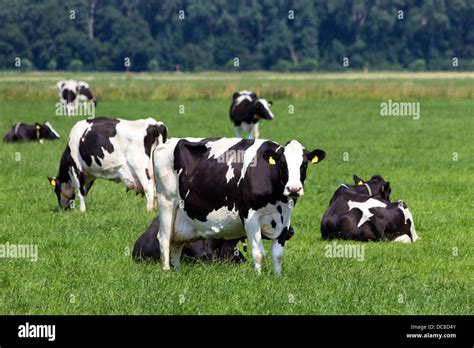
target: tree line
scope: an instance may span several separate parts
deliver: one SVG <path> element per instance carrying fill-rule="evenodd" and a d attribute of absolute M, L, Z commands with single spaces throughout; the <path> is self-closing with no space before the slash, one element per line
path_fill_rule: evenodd
<path fill-rule="evenodd" d="M 299 71 L 356 69 L 379 70 L 447 70 L 451 69 L 470 70 L 474 69 L 474 1 L 470 0 L 330 0 L 326 1 L 300 0 L 82 0 L 70 1 L 49 0 L 29 1 L 21 0 L 11 1 L 3 0 L 0 10 L 0 69 L 17 68 L 47 70 L 143 71 L 256 70 Z"/>

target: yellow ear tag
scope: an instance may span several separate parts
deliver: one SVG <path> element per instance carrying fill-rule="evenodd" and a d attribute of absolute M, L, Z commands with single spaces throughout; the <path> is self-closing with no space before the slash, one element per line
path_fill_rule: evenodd
<path fill-rule="evenodd" d="M 311 163 L 316 164 L 319 160 L 317 156 L 314 156 L 312 160 L 311 159 Z"/>
<path fill-rule="evenodd" d="M 269 157 L 268 161 L 270 165 L 275 165 L 276 163 L 276 161 L 272 158 L 274 157 Z"/>
<path fill-rule="evenodd" d="M 56 185 L 56 181 L 53 179 L 54 180 L 50 180 L 52 181 L 50 182 L 53 187 L 57 186 Z"/>
<path fill-rule="evenodd" d="M 384 186 L 381 187 L 381 192 L 384 192 Z"/>
<path fill-rule="evenodd" d="M 362 186 L 363 184 L 362 180 L 360 180 L 357 184 L 358 186 Z"/>

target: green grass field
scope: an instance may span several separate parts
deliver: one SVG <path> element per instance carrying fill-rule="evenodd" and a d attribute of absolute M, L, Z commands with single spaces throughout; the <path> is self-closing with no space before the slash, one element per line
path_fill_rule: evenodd
<path fill-rule="evenodd" d="M 123 185 L 99 180 L 87 198 L 88 213 L 57 211 L 57 201 L 45 177 L 56 174 L 70 129 L 81 117 L 54 117 L 57 94 L 54 83 L 70 74 L 0 73 L 0 129 L 3 135 L 17 122 L 50 121 L 62 137 L 59 141 L 44 143 L 0 144 L 0 244 L 38 244 L 38 260 L 0 258 L 0 314 L 473 314 L 474 274 L 473 260 L 474 203 L 474 83 L 473 74 L 439 75 L 373 75 L 281 75 L 268 73 L 171 75 L 82 74 L 76 77 L 89 81 L 99 100 L 97 114 L 133 119 L 151 116 L 166 123 L 171 136 L 233 136 L 233 128 L 228 118 L 231 92 L 244 88 L 256 91 L 274 102 L 275 121 L 261 123 L 261 137 L 283 143 L 296 138 L 307 147 L 324 149 L 328 156 L 320 164 L 309 168 L 304 197 L 299 201 L 292 218 L 295 235 L 287 244 L 282 278 L 274 278 L 271 259 L 267 259 L 262 276 L 256 275 L 250 262 L 240 265 L 221 263 L 184 263 L 179 273 L 164 273 L 158 263 L 133 263 L 130 254 L 134 242 L 157 214 L 145 211 L 145 199 L 126 192 Z M 411 245 L 382 242 L 364 244 L 366 259 L 324 257 L 327 243 L 320 238 L 319 222 L 332 194 L 342 182 L 351 182 L 353 173 L 365 178 L 379 173 L 392 184 L 392 200 L 402 199 L 409 205 L 421 240 Z M 380 116 L 380 103 L 389 99 L 420 102 L 421 118 Z M 179 105 L 185 105 L 185 114 L 178 114 Z M 294 106 L 294 114 L 287 113 L 289 104 Z"/>

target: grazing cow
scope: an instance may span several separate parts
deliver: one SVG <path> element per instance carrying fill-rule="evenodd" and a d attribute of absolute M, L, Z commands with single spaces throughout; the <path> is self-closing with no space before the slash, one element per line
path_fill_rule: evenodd
<path fill-rule="evenodd" d="M 68 116 L 72 116 L 76 114 L 77 109 L 79 102 L 90 102 L 94 104 L 94 108 L 97 104 L 97 102 L 91 91 L 88 83 L 82 81 L 70 80 L 62 80 L 57 83 L 59 93 L 60 101 L 64 106 L 66 110 Z"/>
<path fill-rule="evenodd" d="M 167 130 L 164 124 L 151 118 L 131 121 L 127 120 L 101 117 L 77 122 L 70 132 L 69 140 L 60 162 L 59 173 L 57 177 L 48 177 L 49 182 L 54 187 L 60 209 L 69 208 L 74 201 L 75 193 L 79 195 L 81 213 L 86 211 L 85 198 L 96 178 L 101 178 L 118 182 L 122 181 L 126 186 L 127 190 L 134 190 L 145 195 L 147 200 L 147 211 L 153 211 L 155 193 L 153 167 L 151 159 L 151 153 L 159 143 L 165 142 L 167 137 Z"/>
<path fill-rule="evenodd" d="M 196 241 L 184 246 L 182 255 L 195 259 L 211 261 L 211 260 L 218 259 L 234 262 L 243 262 L 246 260 L 244 256 L 237 247 L 237 245 L 240 239 L 227 240 L 210 238 L 208 239 Z M 156 217 L 146 231 L 139 237 L 135 243 L 132 255 L 134 260 L 139 261 L 143 259 L 151 259 L 156 261 L 160 259 L 160 251 L 159 242 L 157 238 L 160 223 L 158 217 Z"/>
<path fill-rule="evenodd" d="M 273 120 L 274 116 L 270 109 L 272 102 L 261 98 L 257 98 L 257 96 L 254 92 L 246 91 L 241 91 L 233 94 L 233 98 L 230 110 L 230 118 L 234 125 L 237 138 L 241 138 L 243 131 L 248 132 L 248 139 L 259 139 L 259 134 L 258 123 L 259 119 Z"/>
<path fill-rule="evenodd" d="M 234 138 L 189 139 L 172 139 L 156 148 L 154 155 L 155 178 L 157 187 L 160 225 L 158 236 L 164 270 L 170 270 L 170 259 L 173 266 L 178 269 L 181 252 L 185 243 L 202 238 L 213 238 L 234 239 L 246 236 L 251 249 L 256 271 L 260 272 L 265 253 L 262 242 L 263 236 L 272 240 L 272 256 L 275 272 L 278 276 L 281 272 L 284 244 L 288 238 L 291 214 L 297 198 L 303 196 L 308 162 L 318 163 L 324 159 L 325 152 L 318 149 L 310 152 L 294 139 L 283 146 L 269 140 L 246 140 Z"/>
<path fill-rule="evenodd" d="M 342 185 L 338 188 L 331 199 L 329 209 L 324 213 L 321 223 L 321 234 L 324 239 L 340 238 L 364 241 L 384 239 L 405 242 L 418 240 L 414 224 L 413 217 L 404 203 L 390 203 L 390 183 L 385 181 L 381 176 L 376 175 L 366 182 L 354 175 L 356 186 Z"/>
<path fill-rule="evenodd" d="M 60 138 L 60 136 L 54 129 L 50 123 L 47 120 L 44 124 L 36 123 L 34 125 L 30 125 L 22 123 L 18 123 L 14 126 L 11 129 L 5 136 L 3 140 L 5 142 L 28 141 L 38 141 L 39 143 L 43 143 L 43 139 L 51 140 L 55 140 Z"/>

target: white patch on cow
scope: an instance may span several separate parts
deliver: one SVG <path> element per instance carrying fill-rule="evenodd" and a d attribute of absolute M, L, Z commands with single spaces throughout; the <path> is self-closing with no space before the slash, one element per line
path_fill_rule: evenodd
<path fill-rule="evenodd" d="M 386 207 L 386 204 L 378 200 L 371 198 L 364 202 L 355 202 L 351 200 L 348 201 L 348 203 L 349 211 L 355 208 L 355 209 L 359 209 L 362 213 L 362 215 L 357 227 L 359 227 L 364 223 L 370 219 L 373 215 L 370 211 L 371 208 L 375 208 L 379 207 L 384 208 Z"/>
<path fill-rule="evenodd" d="M 221 156 L 225 154 L 229 149 L 241 141 L 241 139 L 235 138 L 220 138 L 219 140 L 215 141 L 211 141 L 206 144 L 206 145 L 210 150 L 210 152 L 208 158 L 213 158 L 217 159 Z"/>
<path fill-rule="evenodd" d="M 192 219 L 187 215 L 186 211 L 178 207 L 179 213 L 186 218 L 186 221 L 193 230 L 195 234 L 194 236 L 185 236 L 180 233 L 189 230 L 188 226 L 183 231 L 184 222 L 181 220 L 181 226 L 175 226 L 175 234 L 174 239 L 184 240 L 186 238 L 196 239 L 201 238 L 217 238 L 232 239 L 239 238 L 245 235 L 245 231 L 239 216 L 239 214 L 235 207 L 231 210 L 226 207 L 222 207 L 209 213 L 206 217 L 205 221 L 203 221 Z"/>
<path fill-rule="evenodd" d="M 350 189 L 347 184 L 341 184 L 340 187 L 345 187 L 346 189 Z"/>
<path fill-rule="evenodd" d="M 419 236 L 417 235 L 414 223 L 414 220 L 412 215 L 408 208 L 404 208 L 403 205 L 404 204 L 399 204 L 398 208 L 401 210 L 404 215 L 405 221 L 405 225 L 409 219 L 411 222 L 410 230 L 411 236 L 411 240 L 414 242 L 419 239 Z"/>
<path fill-rule="evenodd" d="M 249 95 L 253 93 L 252 91 L 244 90 L 237 92 L 242 95 Z"/>
<path fill-rule="evenodd" d="M 288 196 L 291 192 L 291 190 L 298 190 L 298 195 L 301 196 L 304 194 L 303 183 L 302 185 L 300 174 L 300 168 L 303 162 L 303 147 L 300 143 L 295 140 L 291 140 L 284 148 L 284 154 L 286 159 L 288 170 L 288 180 L 285 184 L 284 195 Z"/>
<path fill-rule="evenodd" d="M 408 244 L 412 242 L 412 241 L 408 235 L 406 234 L 404 234 L 394 239 L 394 242 L 399 242 L 404 244 Z"/>
<path fill-rule="evenodd" d="M 274 117 L 274 116 L 270 108 L 270 106 L 267 101 L 268 100 L 266 100 L 262 98 L 261 98 L 256 101 L 259 102 L 260 102 L 265 109 L 266 109 L 269 114 L 272 120 Z"/>
<path fill-rule="evenodd" d="M 226 177 L 227 183 L 229 183 L 231 179 L 235 176 L 234 173 L 234 169 L 233 171 L 232 165 L 233 159 L 230 159 L 228 163 L 227 162 L 228 169 L 226 173 Z"/>
<path fill-rule="evenodd" d="M 258 150 L 261 146 L 261 145 L 268 140 L 255 140 L 253 145 L 246 149 L 244 156 L 244 160 L 241 172 L 241 175 L 237 184 L 238 185 L 240 185 L 241 180 L 244 178 L 247 170 L 250 165 L 255 165 L 254 159 L 256 156 Z"/>
<path fill-rule="evenodd" d="M 54 134 L 59 138 L 60 136 L 48 121 L 46 123 L 45 121 L 45 126 L 49 128 L 53 134 Z"/>

